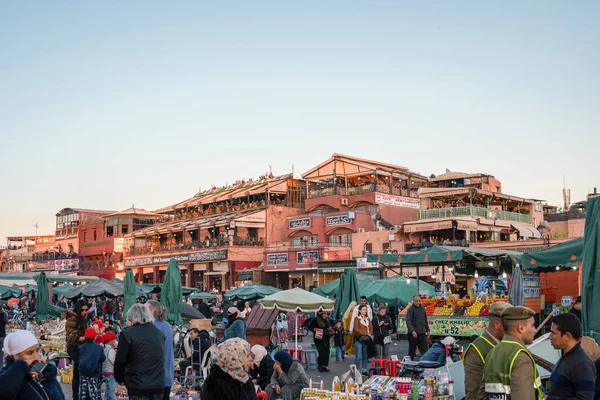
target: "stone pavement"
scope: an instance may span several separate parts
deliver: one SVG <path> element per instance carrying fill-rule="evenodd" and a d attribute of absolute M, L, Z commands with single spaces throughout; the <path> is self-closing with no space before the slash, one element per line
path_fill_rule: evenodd
<path fill-rule="evenodd" d="M 317 368 L 312 368 L 307 373 L 308 378 L 313 380 L 316 383 L 320 383 L 322 379 L 325 387 L 326 388 L 331 388 L 333 380 L 335 376 L 341 377 L 341 375 L 348 371 L 351 364 L 354 364 L 354 355 L 348 355 L 346 362 L 336 362 L 335 357 L 330 360 L 329 368 L 331 372 L 325 373 L 318 372 Z M 390 349 L 390 355 L 396 355 L 401 360 L 408 352 L 408 342 L 405 340 L 393 340 Z M 311 344 L 313 343 L 312 336 L 308 335 L 302 343 L 298 343 L 304 349 L 311 349 Z M 61 384 L 66 398 L 68 400 L 72 399 L 71 385 Z M 293 348 L 294 342 L 292 341 L 288 344 Z"/>

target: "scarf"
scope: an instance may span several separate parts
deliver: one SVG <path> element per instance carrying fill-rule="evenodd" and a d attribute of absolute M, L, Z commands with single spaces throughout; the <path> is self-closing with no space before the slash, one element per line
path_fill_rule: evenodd
<path fill-rule="evenodd" d="M 249 357 L 251 350 L 249 343 L 242 339 L 237 338 L 233 338 L 227 340 L 218 346 L 213 357 L 216 365 L 217 365 L 225 372 L 234 379 L 245 384 L 249 378 L 247 371 L 248 356 Z"/>
<path fill-rule="evenodd" d="M 275 354 L 274 359 L 280 363 L 282 367 L 283 372 L 288 373 L 294 361 L 288 352 L 284 351 L 285 350 L 281 350 L 276 353 Z"/>
<path fill-rule="evenodd" d="M 264 346 L 258 345 L 256 345 L 251 348 L 252 353 L 256 356 L 255 357 L 254 362 L 256 366 L 259 366 L 261 362 L 267 354 L 267 351 Z"/>

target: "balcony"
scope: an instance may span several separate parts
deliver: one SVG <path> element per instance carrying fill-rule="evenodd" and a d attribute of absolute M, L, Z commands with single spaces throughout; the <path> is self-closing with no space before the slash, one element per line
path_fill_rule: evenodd
<path fill-rule="evenodd" d="M 365 183 L 367 184 L 349 186 L 348 188 L 342 186 L 332 187 L 334 186 L 311 189 L 308 190 L 308 199 L 336 195 L 349 196 L 375 192 L 407 197 L 418 197 L 416 195 L 418 188 L 413 188 L 409 190 L 406 186 L 401 186 L 397 185 L 391 188 L 389 185 L 378 183 L 379 184 L 371 183 Z"/>
<path fill-rule="evenodd" d="M 229 239 L 218 238 L 216 239 L 211 239 L 200 242 L 153 245 L 142 247 L 134 247 L 127 250 L 127 256 L 151 255 L 165 253 L 172 253 L 195 250 L 216 249 L 229 247 Z M 264 238 L 260 238 L 256 239 L 247 237 L 247 238 L 235 236 L 233 238 L 233 246 L 246 247 L 264 247 Z"/>
<path fill-rule="evenodd" d="M 474 206 L 466 206 L 462 207 L 443 208 L 423 210 L 419 211 L 418 219 L 420 220 L 438 218 L 449 218 L 465 216 L 472 216 L 490 219 L 497 219 L 524 223 L 531 224 L 531 216 L 524 214 L 517 213 Z"/>
<path fill-rule="evenodd" d="M 36 262 L 53 261 L 53 260 L 70 259 L 77 258 L 78 256 L 76 252 L 70 253 L 60 253 L 48 252 L 46 253 L 37 253 L 32 255 L 31 259 Z"/>
<path fill-rule="evenodd" d="M 297 245 L 281 244 L 283 245 L 272 245 L 265 249 L 265 252 L 295 251 L 310 250 L 316 249 L 345 248 L 351 248 L 353 243 L 322 243 L 312 242 L 308 241 L 308 242 Z"/>

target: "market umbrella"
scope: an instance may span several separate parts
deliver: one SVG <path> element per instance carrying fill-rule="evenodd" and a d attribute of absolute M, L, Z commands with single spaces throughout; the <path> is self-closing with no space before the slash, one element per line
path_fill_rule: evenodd
<path fill-rule="evenodd" d="M 511 283 L 509 291 L 509 301 L 511 305 L 516 306 L 524 306 L 524 289 L 523 276 L 520 265 L 516 264 L 513 271 Z"/>
<path fill-rule="evenodd" d="M 48 315 L 54 317 L 59 318 L 61 313 L 64 312 L 66 312 L 66 309 L 62 307 L 50 304 L 49 303 L 48 310 Z"/>
<path fill-rule="evenodd" d="M 177 260 L 173 258 L 169 261 L 165 277 L 164 283 L 162 287 L 160 302 L 166 309 L 168 323 L 169 322 L 174 325 L 181 325 L 183 321 L 181 316 L 182 310 L 182 288 L 180 272 Z"/>
<path fill-rule="evenodd" d="M 152 284 L 147 283 L 140 285 L 140 289 L 144 292 L 149 294 L 150 293 L 160 293 L 163 287 L 163 284 Z M 197 289 L 193 288 L 187 287 L 182 286 L 182 295 L 186 296 L 196 292 Z"/>
<path fill-rule="evenodd" d="M 103 296 L 112 297 L 123 296 L 123 288 L 105 279 L 101 278 L 100 279 L 78 286 L 63 294 L 63 297 L 71 300 L 76 299 L 82 296 L 84 297 L 93 298 Z"/>
<path fill-rule="evenodd" d="M 340 278 L 339 278 L 318 287 L 312 290 L 312 292 L 320 295 L 325 297 L 334 298 L 338 290 L 340 283 Z M 359 290 L 364 287 L 376 279 L 372 277 L 364 274 L 356 273 L 356 279 L 358 282 Z"/>
<path fill-rule="evenodd" d="M 600 307 L 597 306 L 600 304 L 600 272 L 597 266 L 600 265 L 600 197 L 588 199 L 584 236 L 582 276 L 583 283 L 582 308 L 583 328 L 584 334 L 592 336 L 600 344 Z"/>
<path fill-rule="evenodd" d="M 276 308 L 283 311 L 306 312 L 313 312 L 321 310 L 326 311 L 332 310 L 334 305 L 333 301 L 322 296 L 304 290 L 299 288 L 295 288 L 278 292 L 257 301 L 265 308 Z M 296 313 L 295 330 L 295 348 L 298 349 L 298 317 Z"/>
<path fill-rule="evenodd" d="M 181 315 L 183 318 L 190 319 L 206 319 L 205 317 L 199 310 L 192 306 L 184 302 L 182 302 L 182 310 Z"/>
<path fill-rule="evenodd" d="M 39 325 L 44 319 L 45 321 L 48 317 L 49 296 L 48 281 L 45 272 L 42 272 L 37 279 L 37 287 L 38 289 L 36 293 L 36 321 Z"/>
<path fill-rule="evenodd" d="M 61 285 L 53 288 L 53 294 L 55 294 L 59 296 L 60 297 L 65 293 L 71 290 L 76 287 L 72 284 L 68 283 Z"/>
<path fill-rule="evenodd" d="M 131 269 L 127 268 L 125 276 L 125 279 L 123 283 L 124 291 L 124 301 L 123 320 L 123 324 L 125 324 L 127 313 L 131 307 L 135 304 L 136 300 L 136 289 L 135 278 Z"/>
<path fill-rule="evenodd" d="M 340 278 L 340 283 L 335 298 L 335 305 L 331 317 L 337 320 L 342 319 L 345 312 L 351 302 L 354 301 L 358 303 L 360 298 L 359 286 L 356 274 L 353 269 L 346 269 Z"/>
<path fill-rule="evenodd" d="M 198 292 L 200 293 L 195 293 L 190 296 L 191 299 L 216 299 L 217 296 L 215 294 L 204 292 Z"/>
<path fill-rule="evenodd" d="M 427 292 L 429 296 L 435 296 L 435 288 L 430 284 L 421 281 L 417 283 L 417 279 L 411 279 L 408 283 L 406 278 L 396 276 L 374 281 L 368 285 L 361 291 L 362 295 L 366 296 L 369 301 L 380 303 L 388 303 L 391 307 L 400 304 L 405 306 L 412 301 L 413 297 L 421 292 Z"/>
<path fill-rule="evenodd" d="M 20 303 L 20 299 L 18 298 L 12 298 L 8 300 L 7 305 L 10 309 L 11 308 L 15 305 Z"/>
<path fill-rule="evenodd" d="M 6 300 L 8 299 L 15 298 L 19 298 L 22 296 L 23 292 L 21 289 L 7 286 L 0 285 L 0 299 Z"/>
<path fill-rule="evenodd" d="M 31 284 L 26 284 L 23 286 L 23 290 L 28 294 L 32 294 L 31 293 L 37 292 L 37 285 Z"/>
<path fill-rule="evenodd" d="M 225 300 L 232 300 L 236 299 L 245 300 L 250 300 L 259 298 L 263 298 L 273 294 L 279 292 L 279 289 L 269 286 L 253 283 L 253 284 L 241 286 L 228 292 L 223 296 Z"/>

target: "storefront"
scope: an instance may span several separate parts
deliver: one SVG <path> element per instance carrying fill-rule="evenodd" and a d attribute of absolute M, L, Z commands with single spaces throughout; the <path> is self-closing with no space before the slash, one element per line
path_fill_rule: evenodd
<path fill-rule="evenodd" d="M 289 287 L 292 288 L 298 287 L 307 290 L 317 286 L 317 271 L 314 267 L 309 269 L 300 269 L 294 270 L 289 272 Z"/>

